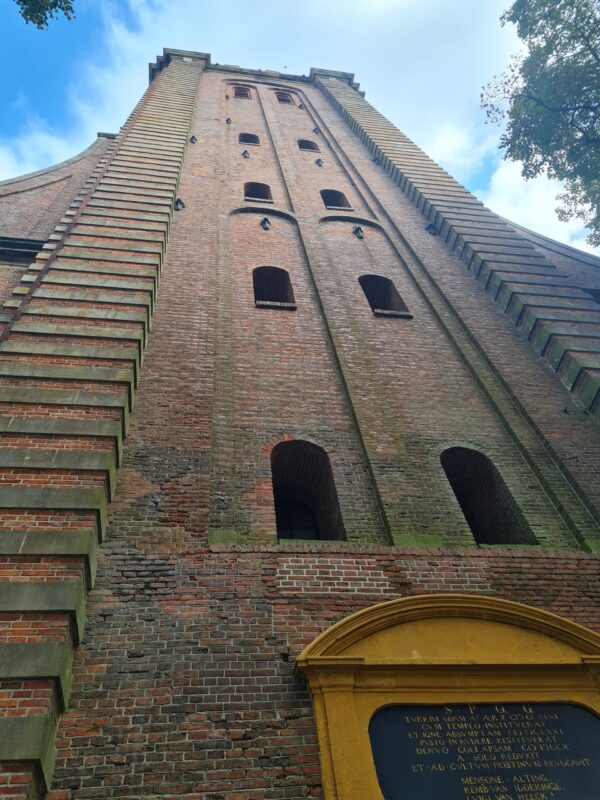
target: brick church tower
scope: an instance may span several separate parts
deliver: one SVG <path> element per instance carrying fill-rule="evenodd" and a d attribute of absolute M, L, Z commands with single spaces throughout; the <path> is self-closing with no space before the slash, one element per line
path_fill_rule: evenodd
<path fill-rule="evenodd" d="M 58 166 L 0 184 L 0 799 L 5 800 L 175 800 L 364 800 L 401 797 L 383 784 L 384 767 L 374 766 L 367 731 L 374 707 L 427 706 L 435 719 L 440 708 L 531 708 L 530 716 L 577 710 L 595 732 L 593 713 L 600 714 L 600 479 L 600 260 L 519 227 L 492 213 L 367 103 L 350 73 L 313 69 L 306 77 L 213 64 L 207 54 L 168 50 L 150 66 L 150 86 L 118 135 L 102 134 L 86 152 Z M 519 773 L 491 762 L 444 789 L 407 789 L 403 797 L 536 798 L 571 779 L 553 774 L 554 761 L 527 761 Z M 448 729 L 436 740 L 443 769 L 452 765 Z M 582 776 L 594 759 L 566 742 Z M 411 754 L 414 781 L 435 768 Z M 518 789 L 524 774 L 536 774 L 535 789 Z M 592 800 L 559 788 L 558 800 Z M 494 746 L 518 748 L 497 734 Z M 488 777 L 504 788 L 489 794 Z"/>

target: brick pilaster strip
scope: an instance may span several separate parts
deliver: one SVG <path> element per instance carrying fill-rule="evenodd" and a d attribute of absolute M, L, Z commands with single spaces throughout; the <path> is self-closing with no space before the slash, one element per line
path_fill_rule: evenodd
<path fill-rule="evenodd" d="M 26 648 L 6 635 L 0 680 L 35 681 L 44 676 L 54 682 L 58 708 L 67 701 L 72 649 L 83 633 L 86 589 L 94 579 L 96 544 L 105 532 L 107 504 L 113 493 L 128 416 L 132 411 L 143 351 L 148 334 L 199 82 L 205 60 L 173 57 L 163 67 L 119 135 L 99 163 L 2 310 L 12 317 L 0 341 L 0 432 L 4 441 L 0 454 L 0 473 L 4 478 L 0 496 L 0 604 L 3 620 L 16 616 L 39 621 L 40 615 L 64 621 L 67 646 L 40 636 Z M 42 793 L 47 791 L 53 768 L 54 712 L 33 721 L 21 718 L 16 709 L 6 717 L 4 730 L 17 738 L 0 751 L 0 761 L 35 761 Z M 28 563 L 35 564 L 35 579 L 26 579 Z"/>
<path fill-rule="evenodd" d="M 503 219 L 488 209 L 376 110 L 346 81 L 322 75 L 314 78 L 320 89 L 389 175 L 421 212 L 426 220 L 494 298 L 516 326 L 526 334 L 533 347 L 561 377 L 561 381 L 590 412 L 600 419 L 600 307 L 582 290 L 576 287 L 541 253 Z"/>

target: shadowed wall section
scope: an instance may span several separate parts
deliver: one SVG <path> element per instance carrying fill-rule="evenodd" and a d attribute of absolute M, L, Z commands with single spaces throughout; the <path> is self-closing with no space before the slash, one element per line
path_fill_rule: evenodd
<path fill-rule="evenodd" d="M 4 700 L 0 713 L 0 762 L 11 762 L 4 770 L 30 800 L 46 793 L 55 765 L 54 729 L 70 695 L 72 652 L 83 636 L 87 592 L 96 576 L 96 548 L 106 532 L 108 502 L 114 495 L 116 474 L 150 324 L 178 181 L 203 62 L 174 58 L 146 93 L 117 138 L 94 148 L 102 156 L 37 257 L 2 308 L 8 325 L 0 344 L 0 429 L 4 432 L 0 462 L 0 693 Z M 59 173 L 80 169 L 82 161 L 59 167 Z"/>
<path fill-rule="evenodd" d="M 469 448 L 455 447 L 444 451 L 441 456 L 441 463 L 467 521 L 478 544 L 526 544 L 533 545 L 537 543 L 522 513 L 516 504 L 499 472 L 492 462 L 483 454 Z"/>

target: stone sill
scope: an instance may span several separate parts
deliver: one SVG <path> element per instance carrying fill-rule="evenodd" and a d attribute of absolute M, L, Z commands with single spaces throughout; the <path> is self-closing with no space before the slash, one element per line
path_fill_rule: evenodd
<path fill-rule="evenodd" d="M 286 310 L 296 310 L 297 308 L 296 303 L 274 301 L 256 300 L 254 305 L 258 308 L 264 308 Z"/>
<path fill-rule="evenodd" d="M 481 548 L 476 545 L 471 548 L 463 545 L 441 547 L 437 545 L 383 545 L 351 542 L 340 540 L 282 540 L 278 543 L 239 543 L 213 540 L 208 543 L 209 552 L 247 553 L 300 554 L 320 551 L 342 555 L 349 552 L 368 557 L 375 556 L 429 558 L 427 557 L 481 559 L 485 564 L 490 557 L 511 559 L 530 558 L 536 560 L 543 559 L 599 561 L 600 554 L 571 549 L 545 548 L 541 546 L 506 546 L 498 545 Z"/>
<path fill-rule="evenodd" d="M 372 309 L 374 316 L 402 318 L 411 319 L 413 318 L 412 313 L 408 312 L 391 310 L 385 309 Z"/>

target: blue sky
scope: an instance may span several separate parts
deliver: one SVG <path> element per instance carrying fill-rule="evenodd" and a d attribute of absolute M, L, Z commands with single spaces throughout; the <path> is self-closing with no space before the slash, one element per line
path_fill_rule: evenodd
<path fill-rule="evenodd" d="M 13 1 L 5 0 L 0 7 L 0 22 L 4 51 L 4 79 L 0 85 L 0 180 L 38 169 L 77 154 L 94 140 L 97 131 L 117 131 L 147 85 L 147 65 L 165 46 L 211 53 L 213 61 L 304 74 L 313 66 L 354 72 L 369 101 L 495 211 L 542 233 L 586 249 L 584 232 L 577 222 L 559 223 L 553 212 L 558 185 L 545 179 L 523 182 L 517 165 L 501 161 L 497 148 L 499 129 L 488 126 L 478 102 L 482 85 L 503 69 L 520 44 L 510 25 L 502 29 L 498 19 L 511 0 L 298 0 L 294 3 L 272 0 L 250 3 L 243 0 L 75 0 L 76 19 L 51 21 L 48 31 L 41 32 L 23 22 Z"/>

